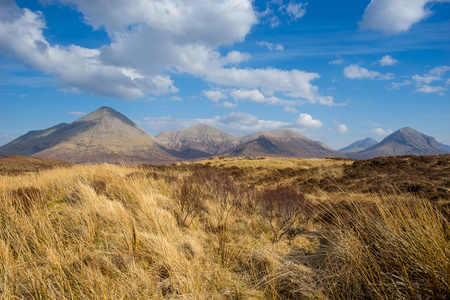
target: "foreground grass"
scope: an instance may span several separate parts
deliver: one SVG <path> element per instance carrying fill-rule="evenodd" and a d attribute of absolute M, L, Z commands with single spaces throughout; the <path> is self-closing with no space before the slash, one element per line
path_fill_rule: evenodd
<path fill-rule="evenodd" d="M 314 174 L 338 175 L 343 162 L 327 160 L 325 166 L 313 160 L 304 163 L 300 161 L 244 162 L 223 160 L 196 164 L 166 167 L 126 167 L 107 165 L 74 167 L 24 175 L 0 177 L 0 294 L 3 299 L 27 298 L 36 299 L 325 299 L 395 298 L 400 299 L 420 298 L 448 299 L 450 291 L 449 221 L 428 201 L 407 194 L 365 195 L 342 193 L 338 196 L 321 192 L 305 195 L 287 178 L 260 181 L 258 173 L 264 178 L 265 168 L 317 169 Z M 239 172 L 236 168 L 251 168 L 251 176 Z"/>

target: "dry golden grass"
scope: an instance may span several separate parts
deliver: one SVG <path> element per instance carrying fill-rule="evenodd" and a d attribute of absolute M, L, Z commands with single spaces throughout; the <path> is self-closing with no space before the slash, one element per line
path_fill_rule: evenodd
<path fill-rule="evenodd" d="M 449 222 L 430 202 L 411 195 L 391 193 L 387 195 L 339 193 L 339 198 L 320 190 L 305 195 L 301 212 L 280 239 L 275 239 L 271 226 L 277 226 L 279 219 L 288 217 L 282 199 L 274 198 L 269 209 L 264 197 L 269 197 L 267 191 L 281 184 L 298 190 L 289 170 L 315 169 L 305 177 L 340 176 L 343 164 L 352 162 L 337 160 L 297 160 L 271 159 L 257 160 L 217 159 L 197 163 L 168 166 L 116 166 L 107 164 L 56 169 L 13 176 L 0 176 L 0 294 L 2 299 L 312 299 L 374 298 L 397 299 L 422 298 L 446 299 L 450 294 Z M 282 170 L 279 177 L 273 177 L 273 170 Z M 235 168 L 247 170 L 238 173 Z"/>

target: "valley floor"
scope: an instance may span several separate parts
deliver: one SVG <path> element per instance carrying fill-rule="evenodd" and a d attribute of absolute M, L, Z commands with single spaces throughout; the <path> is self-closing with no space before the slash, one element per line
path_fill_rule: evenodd
<path fill-rule="evenodd" d="M 450 155 L 424 157 L 409 156 L 356 161 L 345 159 L 242 159 L 216 158 L 198 162 L 163 166 L 145 165 L 137 166 L 91 165 L 43 166 L 37 173 L 35 167 L 17 169 L 15 165 L 0 166 L 0 293 L 2 299 L 319 299 L 448 299 L 450 295 L 450 198 L 448 193 L 450 173 Z"/>

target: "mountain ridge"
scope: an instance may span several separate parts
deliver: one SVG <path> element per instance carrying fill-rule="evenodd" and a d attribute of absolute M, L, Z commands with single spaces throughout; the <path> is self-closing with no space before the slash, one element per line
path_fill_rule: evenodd
<path fill-rule="evenodd" d="M 379 143 L 372 146 L 362 151 L 355 153 L 346 153 L 350 158 L 359 159 L 367 159 L 382 156 L 391 156 L 414 155 L 432 155 L 447 154 L 448 152 L 440 147 L 436 140 L 432 137 L 419 132 L 409 127 L 404 127 L 394 132 L 385 138 Z"/>
<path fill-rule="evenodd" d="M 349 157 L 355 159 L 363 159 L 384 156 L 445 154 L 449 152 L 439 146 L 434 138 L 421 133 L 409 127 L 405 127 L 391 134 L 379 143 L 369 138 L 352 143 L 338 152 L 320 141 L 314 141 L 291 129 L 283 129 L 255 132 L 239 137 L 205 124 L 199 124 L 177 131 L 164 131 L 154 137 L 148 133 L 122 114 L 109 107 L 103 106 L 71 123 L 62 123 L 46 129 L 30 131 L 0 148 L 0 156 L 17 154 L 21 155 L 54 159 L 65 161 L 83 163 L 172 163 L 177 161 L 202 159 L 218 155 L 238 156 L 295 157 L 313 158 L 334 157 Z"/>
<path fill-rule="evenodd" d="M 377 141 L 369 137 L 364 139 L 356 141 L 349 145 L 343 148 L 338 150 L 338 151 L 346 153 L 347 152 L 358 152 L 363 151 L 379 143 Z"/>

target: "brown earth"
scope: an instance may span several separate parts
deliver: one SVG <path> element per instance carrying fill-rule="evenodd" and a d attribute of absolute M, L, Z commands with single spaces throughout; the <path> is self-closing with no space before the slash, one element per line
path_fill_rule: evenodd
<path fill-rule="evenodd" d="M 74 165 L 73 163 L 60 161 L 51 159 L 30 157 L 26 156 L 16 155 L 8 155 L 6 156 L 0 157 L 0 175 L 12 175 L 29 172 L 38 172 L 43 170 L 56 168 L 59 167 L 70 167 Z"/>

